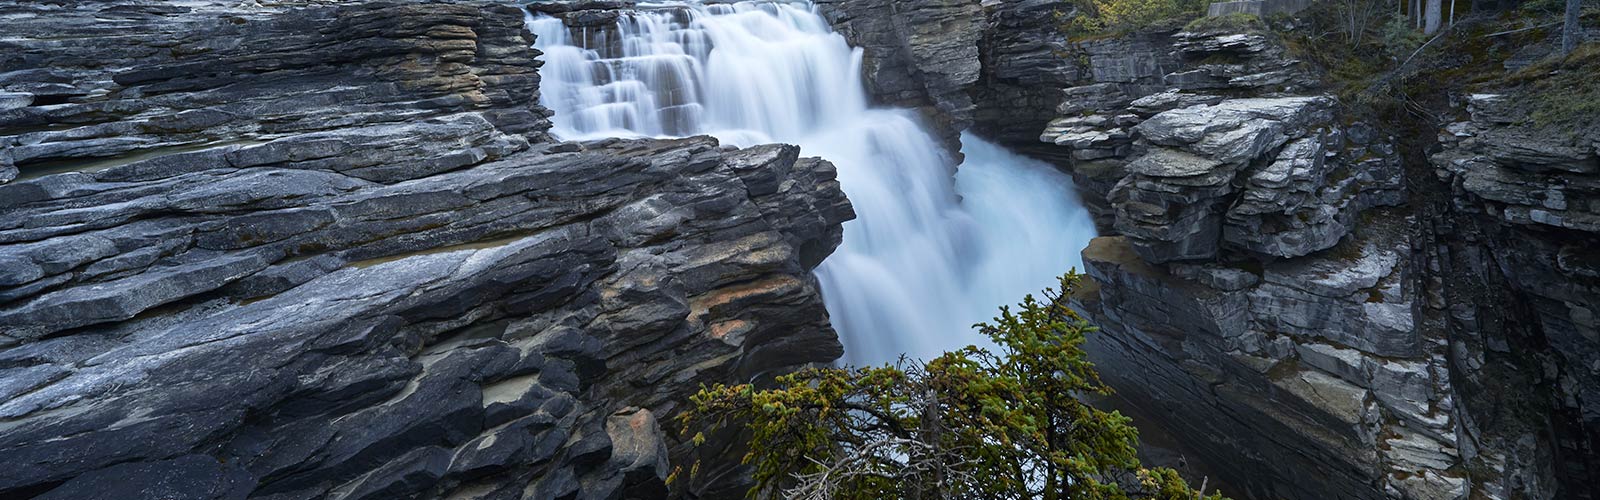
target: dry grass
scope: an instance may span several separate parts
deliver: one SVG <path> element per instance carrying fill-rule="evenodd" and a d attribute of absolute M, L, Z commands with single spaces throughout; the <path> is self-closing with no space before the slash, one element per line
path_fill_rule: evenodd
<path fill-rule="evenodd" d="M 1529 121 L 1533 126 L 1581 129 L 1600 123 L 1600 84 L 1595 84 L 1600 77 L 1600 43 L 1587 43 L 1579 46 L 1565 57 L 1555 56 L 1548 57 L 1506 77 L 1503 83 L 1516 88 L 1530 102 Z"/>

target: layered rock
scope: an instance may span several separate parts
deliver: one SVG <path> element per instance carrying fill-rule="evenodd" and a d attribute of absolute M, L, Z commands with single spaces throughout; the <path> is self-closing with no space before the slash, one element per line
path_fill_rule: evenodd
<path fill-rule="evenodd" d="M 1219 474 L 1234 496 L 1264 498 L 1459 498 L 1476 489 L 1466 471 L 1471 458 L 1451 379 L 1446 334 L 1421 326 L 1414 254 L 1406 236 L 1419 222 L 1404 210 L 1388 208 L 1406 201 L 1404 176 L 1392 141 L 1363 124 L 1342 119 L 1332 97 L 1300 94 L 1311 75 L 1268 34 L 1245 27 L 1241 32 L 1217 29 L 1139 35 L 1104 45 L 1164 43 L 1168 54 L 1141 58 L 1138 51 L 1090 61 L 1092 80 L 1064 89 L 1058 113 L 1039 139 L 1061 149 L 1081 178 L 1092 172 L 1107 189 L 1102 222 L 1118 235 L 1096 239 L 1083 253 L 1086 270 L 1099 285 L 1079 295 L 1078 304 L 1102 325 L 1104 333 L 1091 339 L 1091 356 L 1122 395 L 1186 445 L 1183 450 Z"/>
<path fill-rule="evenodd" d="M 1076 55 L 1075 46 L 1060 29 L 1062 22 L 1078 10 L 1072 2 L 1053 0 L 1008 0 L 984 3 L 986 25 L 979 49 L 983 62 L 980 84 L 974 93 L 978 106 L 973 130 L 1008 147 L 1036 156 L 1050 158 L 1057 153 L 1056 148 L 1041 147 L 1036 140 L 1039 130 L 1056 115 L 1053 110 L 1061 101 L 1060 88 L 1074 85 L 1086 77 L 1088 69 Z"/>
<path fill-rule="evenodd" d="M 1409 277 L 1410 252 L 1401 236 L 1411 221 L 1393 210 L 1361 215 L 1367 204 L 1326 204 L 1333 194 L 1386 192 L 1391 186 L 1360 181 L 1370 164 L 1344 162 L 1341 155 L 1323 155 L 1333 134 L 1326 130 L 1294 138 L 1280 120 L 1256 116 L 1251 127 L 1218 126 L 1177 148 L 1147 144 L 1147 152 L 1130 162 L 1111 199 L 1122 236 L 1097 238 L 1083 254 L 1087 272 L 1101 285 L 1078 302 L 1107 333 L 1091 340 L 1092 356 L 1124 396 L 1155 414 L 1173 416 L 1151 425 L 1165 425 L 1243 496 L 1307 498 L 1383 498 L 1383 488 L 1412 488 L 1411 498 L 1454 498 L 1464 492 L 1443 340 L 1428 338 L 1415 328 L 1416 291 Z M 1199 108 L 1313 109 L 1322 98 L 1232 100 Z M 1273 224 L 1242 225 L 1237 217 L 1247 206 L 1254 217 L 1271 216 Z M 1315 214 L 1363 223 L 1316 225 Z M 1411 452 L 1390 442 L 1398 436 L 1431 453 Z M 1157 132 L 1139 141 L 1173 141 L 1173 135 Z M 1333 169 L 1356 171 L 1339 179 L 1324 172 Z M 1421 487 L 1405 482 L 1414 477 L 1429 484 Z"/>
<path fill-rule="evenodd" d="M 1207 23 L 1202 20 L 1192 28 L 1173 34 L 1171 46 L 1174 55 L 1184 63 L 1182 68 L 1164 75 L 1162 79 L 1166 86 L 1186 89 L 1222 91 L 1227 90 L 1257 93 L 1296 92 L 1317 84 L 1317 80 L 1300 61 L 1287 55 L 1285 47 L 1260 25 L 1255 23 L 1232 26 L 1222 23 Z"/>
<path fill-rule="evenodd" d="M 1194 135 L 1196 127 L 1212 117 L 1241 127 L 1251 110 L 1207 109 L 1230 97 L 1294 97 L 1314 79 L 1302 63 L 1288 56 L 1274 37 L 1248 25 L 1242 32 L 1201 26 L 1197 30 L 1140 32 L 1124 36 L 1093 39 L 1074 44 L 1068 53 L 1086 64 L 1081 77 L 1053 90 L 1055 113 L 1036 140 L 1064 147 L 1043 155 L 1072 172 L 1103 231 L 1113 230 L 1114 208 L 1106 201 L 1116 183 L 1124 177 L 1128 160 L 1140 153 L 1132 148 L 1140 133 L 1131 128 L 1158 114 L 1188 107 L 1191 111 L 1171 114 L 1146 128 L 1184 127 L 1177 133 Z M 1236 136 L 1259 135 L 1258 139 L 1270 142 L 1278 137 L 1270 131 L 1238 130 Z M 1164 137 L 1161 146 L 1180 146 L 1184 137 Z M 1308 133 L 1294 128 L 1302 123 L 1287 123 L 1289 134 Z M 1267 119 L 1280 118 L 1273 109 L 1261 109 Z M 1236 144 L 1240 154 L 1249 154 L 1251 145 Z M 1219 144 L 1199 148 L 1230 147 Z"/>
<path fill-rule="evenodd" d="M 1445 126 L 1438 137 L 1442 148 L 1430 160 L 1440 188 L 1430 191 L 1438 217 L 1427 235 L 1430 303 L 1440 327 L 1451 335 L 1451 366 L 1458 374 L 1464 416 L 1477 424 L 1471 437 L 1479 452 L 1473 474 L 1504 479 L 1485 488 L 1501 497 L 1522 494 L 1596 499 L 1600 493 L 1592 479 L 1600 469 L 1600 348 L 1600 321 L 1594 311 L 1600 300 L 1600 265 L 1591 255 L 1600 240 L 1600 203 L 1600 130 L 1538 123 L 1526 118 L 1531 98 L 1513 89 L 1507 93 L 1467 96 L 1467 119 Z"/>
<path fill-rule="evenodd" d="M 870 93 L 878 103 L 920 110 L 947 144 L 956 146 L 956 134 L 972 124 L 975 105 L 970 94 L 980 72 L 978 45 L 983 33 L 983 10 L 978 0 L 816 0 L 816 5 L 835 30 L 845 36 L 852 46 L 863 48 L 863 71 Z"/>
<path fill-rule="evenodd" d="M 1146 65 L 1136 81 L 1098 81 L 1069 88 L 1042 140 L 1061 148 L 1075 170 L 1115 178 L 1102 219 L 1118 236 L 1097 238 L 1083 253 L 1085 266 L 1097 285 L 1079 295 L 1078 304 L 1103 326 L 1104 335 L 1091 337 L 1091 356 L 1119 391 L 1205 462 L 1239 496 L 1265 498 L 1589 498 L 1595 465 L 1594 380 L 1596 276 L 1577 248 L 1594 243 L 1594 174 L 1600 171 L 1593 131 L 1533 127 L 1516 97 L 1482 95 L 1469 98 L 1472 120 L 1446 126 L 1431 172 L 1422 166 L 1404 169 L 1394 140 L 1350 118 L 1327 97 L 1300 94 L 1312 73 L 1286 57 L 1269 33 L 1218 29 L 1172 34 L 1171 47 L 1179 66 Z M 1096 74 L 1128 75 L 1126 63 Z"/>
<path fill-rule="evenodd" d="M 841 354 L 810 271 L 838 244 L 850 211 L 829 164 L 782 145 L 731 149 L 710 138 L 555 143 L 537 99 L 537 61 L 518 8 L 490 3 L 372 2 L 294 7 L 191 3 L 83 2 L 0 6 L 6 38 L 0 90 L 19 96 L 0 110 L 0 144 L 20 179 L 0 186 L 0 450 L 0 497 L 315 498 L 614 498 L 662 496 L 675 444 L 662 423 L 701 382 L 746 380 Z"/>

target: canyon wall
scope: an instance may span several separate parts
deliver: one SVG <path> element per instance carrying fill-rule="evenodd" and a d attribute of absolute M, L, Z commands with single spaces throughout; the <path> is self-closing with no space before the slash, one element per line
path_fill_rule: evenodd
<path fill-rule="evenodd" d="M 925 118 L 928 126 L 951 151 L 959 150 L 959 133 L 973 124 L 975 105 L 969 91 L 980 76 L 978 45 L 982 32 L 982 10 L 977 2 L 966 0 L 817 0 L 815 4 L 834 29 L 864 51 L 862 64 L 869 92 L 876 104 L 915 109 Z"/>
<path fill-rule="evenodd" d="M 1594 241 L 1592 202 L 1595 197 L 1596 131 L 1539 130 L 1507 116 L 1526 98 L 1471 95 L 1465 121 L 1444 126 L 1432 161 L 1418 165 L 1382 128 L 1357 121 L 1329 97 L 1313 94 L 1317 82 L 1263 29 L 1173 33 L 1170 47 L 1182 65 L 1155 73 L 1169 89 L 1154 93 L 1101 81 L 1067 89 L 1057 118 L 1040 139 L 1071 150 L 1074 169 L 1117 172 L 1106 197 L 1115 236 L 1099 237 L 1083 254 L 1087 271 L 1099 285 L 1078 300 L 1106 329 L 1096 344 L 1096 357 L 1126 397 L 1145 409 L 1245 494 L 1256 497 L 1339 498 L 1591 498 L 1600 435 L 1594 402 L 1597 338 L 1592 313 L 1600 283 L 1572 246 Z"/>
<path fill-rule="evenodd" d="M 1600 335 L 1594 309 L 1600 302 L 1600 276 L 1590 250 L 1596 243 L 1600 130 L 1531 126 L 1526 103 L 1536 97 L 1511 93 L 1461 96 L 1462 106 L 1433 112 L 1462 118 L 1439 124 L 1438 141 L 1400 141 L 1390 123 L 1365 123 L 1327 91 L 1321 71 L 1293 57 L 1275 33 L 1258 24 L 1141 32 L 1071 41 L 1062 28 L 1074 5 L 1052 0 L 982 1 L 980 78 L 965 87 L 975 106 L 971 129 L 1071 171 L 1102 232 L 1081 254 L 1092 283 L 1075 301 L 1104 330 L 1091 338 L 1091 356 L 1121 398 L 1145 417 L 1137 426 L 1173 437 L 1184 460 L 1201 463 L 1237 498 L 1593 498 L 1600 455 Z M 972 18 L 940 21 L 940 26 L 968 26 Z M 903 36 L 901 46 L 929 43 Z"/>
<path fill-rule="evenodd" d="M 828 163 L 781 144 L 734 150 L 707 138 L 560 143 L 547 136 L 548 113 L 537 104 L 538 64 L 519 8 L 494 2 L 377 2 L 262 7 L 252 2 L 87 2 L 0 2 L 0 274 L 0 498 L 616 498 L 664 496 L 669 456 L 687 453 L 667 419 L 701 383 L 746 381 L 774 371 L 836 359 L 841 352 L 810 271 L 840 243 L 842 222 L 853 216 Z"/>
<path fill-rule="evenodd" d="M 537 105 L 538 65 L 519 8 L 492 2 L 390 1 L 261 6 L 253 2 L 0 2 L 0 285 L 0 497 L 341 498 L 608 498 L 664 496 L 669 458 L 689 455 L 666 420 L 700 383 L 742 381 L 840 355 L 811 270 L 840 243 L 841 223 L 853 216 L 828 163 L 782 145 L 729 149 L 708 138 L 561 143 L 548 136 L 549 113 Z M 1074 176 L 1103 233 L 1081 253 L 1093 283 L 1075 301 L 1104 331 L 1091 337 L 1092 357 L 1147 430 L 1171 436 L 1186 459 L 1204 464 L 1235 498 L 1595 498 L 1600 464 L 1600 259 L 1600 131 L 1535 125 L 1518 90 L 1460 96 L 1430 141 L 1402 141 L 1387 124 L 1362 121 L 1328 92 L 1320 70 L 1295 59 L 1272 32 L 1253 25 L 1071 40 L 1060 28 L 1075 8 L 1062 0 L 818 1 L 818 6 L 857 47 L 878 102 L 919 109 L 950 146 L 963 128 L 1051 161 Z M 695 492 L 738 495 L 737 474 L 721 467 L 693 482 Z M 569 14 L 578 23 L 610 24 L 620 3 L 597 1 Z"/>

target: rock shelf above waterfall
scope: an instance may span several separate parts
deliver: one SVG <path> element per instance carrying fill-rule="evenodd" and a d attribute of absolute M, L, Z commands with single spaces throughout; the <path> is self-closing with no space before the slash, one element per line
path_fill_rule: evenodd
<path fill-rule="evenodd" d="M 843 222 L 854 216 L 831 165 L 784 144 L 733 148 L 709 137 L 560 142 L 550 139 L 548 111 L 538 105 L 539 67 L 520 9 L 495 2 L 367 1 L 259 6 L 252 2 L 0 2 L 0 164 L 23 177 L 0 181 L 0 498 L 401 498 L 405 497 L 540 498 L 664 495 L 669 456 L 684 452 L 664 422 L 701 383 L 744 381 L 841 355 L 812 271 L 840 242 Z"/>

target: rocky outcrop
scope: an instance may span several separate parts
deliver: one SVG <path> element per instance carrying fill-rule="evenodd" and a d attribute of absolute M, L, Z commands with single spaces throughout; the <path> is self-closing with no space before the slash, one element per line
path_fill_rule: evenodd
<path fill-rule="evenodd" d="M 1446 127 L 1431 166 L 1403 167 L 1394 139 L 1349 117 L 1328 97 L 1307 93 L 1313 74 L 1289 58 L 1269 33 L 1212 29 L 1169 35 L 1176 66 L 1115 63 L 1106 71 L 1091 69 L 1096 81 L 1068 88 L 1041 141 L 1057 146 L 1080 177 L 1111 178 L 1101 221 L 1118 235 L 1097 238 L 1082 255 L 1096 286 L 1079 294 L 1077 302 L 1104 330 L 1090 341 L 1091 357 L 1121 394 L 1187 446 L 1181 451 L 1221 474 L 1232 495 L 1256 498 L 1590 498 L 1597 445 L 1594 358 L 1600 348 L 1589 304 L 1597 303 L 1595 274 L 1577 248 L 1594 243 L 1595 175 L 1600 169 L 1593 132 L 1534 128 L 1515 98 L 1486 94 L 1470 98 L 1472 119 Z"/>
<path fill-rule="evenodd" d="M 975 91 L 977 107 L 974 131 L 1014 149 L 1043 158 L 1052 158 L 1064 165 L 1067 160 L 1056 158 L 1058 148 L 1043 147 L 1036 141 L 1038 133 L 1055 116 L 1054 109 L 1061 101 L 1061 90 L 1086 78 L 1088 68 L 1080 58 L 1074 56 L 1076 44 L 1070 42 L 1061 28 L 1062 22 L 1076 13 L 1075 3 L 1058 0 L 1006 0 L 997 2 L 985 2 L 986 25 L 980 48 L 983 63 L 980 84 Z"/>
<path fill-rule="evenodd" d="M 544 116 L 520 99 L 537 91 L 536 61 L 523 49 L 523 28 L 511 9 L 484 16 L 476 7 L 362 4 L 336 9 L 310 9 L 277 16 L 271 9 L 172 6 L 165 3 L 82 2 L 64 6 L 18 2 L 8 4 L 0 88 L 28 96 L 32 104 L 0 111 L 0 127 L 6 128 L 7 159 L 28 177 L 76 167 L 71 161 L 136 154 L 158 155 L 235 141 L 377 124 L 409 124 L 466 111 L 476 111 L 488 125 L 512 134 L 538 133 L 549 126 Z M 491 154 L 504 146 L 485 143 L 487 136 L 460 133 L 456 139 Z M 117 36 L 121 43 L 104 44 L 105 36 Z M 378 22 L 393 17 L 413 20 Z M 364 176 L 377 181 L 383 173 Z"/>
<path fill-rule="evenodd" d="M 1398 203 L 1399 176 L 1393 160 L 1363 161 L 1366 145 L 1355 143 L 1331 120 L 1330 101 L 1321 97 L 1231 99 L 1162 111 L 1132 127 L 1134 153 L 1110 198 L 1120 236 L 1098 238 L 1083 254 L 1087 271 L 1101 286 L 1079 302 L 1107 332 L 1092 341 L 1092 356 L 1125 397 L 1158 415 L 1183 416 L 1162 421 L 1243 496 L 1306 498 L 1382 498 L 1384 488 L 1413 488 L 1412 498 L 1452 498 L 1466 491 L 1459 475 L 1449 378 L 1440 357 L 1444 345 L 1417 332 L 1412 310 L 1416 303 L 1403 227 L 1413 223 L 1396 210 L 1372 211 L 1373 206 Z M 1420 477 L 1422 487 L 1405 482 Z"/>
<path fill-rule="evenodd" d="M 701 382 L 746 380 L 841 354 L 810 270 L 834 249 L 851 214 L 830 165 L 782 144 L 732 150 L 709 138 L 558 143 L 548 139 L 546 113 L 536 105 L 537 63 L 519 9 L 501 4 L 379 1 L 294 7 L 112 2 L 3 5 L 0 89 L 11 97 L 0 111 L 0 150 L 20 179 L 0 186 L 0 412 L 0 496 L 54 498 L 401 498 L 615 498 L 661 496 L 678 442 L 663 432 L 664 421 Z"/>
<path fill-rule="evenodd" d="M 1174 111 L 1153 123 L 1141 126 L 1163 135 L 1156 145 L 1171 148 L 1195 143 L 1205 122 L 1216 118 L 1235 131 L 1215 139 L 1229 144 L 1191 145 L 1205 155 L 1218 148 L 1237 148 L 1224 163 L 1255 159 L 1256 148 L 1276 149 L 1274 142 L 1289 136 L 1314 132 L 1298 129 L 1327 111 L 1326 98 L 1307 116 L 1277 116 L 1281 112 L 1296 113 L 1300 110 L 1233 109 L 1258 105 L 1248 101 L 1216 107 L 1229 97 L 1302 97 L 1295 90 L 1305 88 L 1315 79 L 1299 61 L 1286 56 L 1284 48 L 1274 38 L 1254 27 L 1239 33 L 1224 28 L 1205 28 L 1194 31 L 1136 33 L 1125 36 L 1094 39 L 1071 45 L 1071 53 L 1086 64 L 1080 78 L 1054 90 L 1054 114 L 1036 141 L 1066 147 L 1042 154 L 1073 174 L 1102 231 L 1126 231 L 1115 227 L 1116 209 L 1107 201 L 1117 183 L 1125 177 L 1127 161 L 1139 155 L 1133 145 L 1143 132 L 1132 128 L 1160 113 Z M 1255 127 L 1255 116 L 1279 123 L 1270 127 Z M 1244 144 L 1241 140 L 1261 140 L 1264 144 Z M 1357 143 L 1373 142 L 1372 138 L 1358 137 Z M 1201 219 L 1215 215 L 1190 214 Z M 1249 214 L 1237 214 L 1236 219 L 1249 218 Z"/>
<path fill-rule="evenodd" d="M 1332 97 L 1300 94 L 1311 75 L 1265 32 L 1208 29 L 1167 34 L 1147 34 L 1096 44 L 1146 46 L 1164 39 L 1167 57 L 1090 57 L 1091 82 L 1069 87 L 1040 140 L 1058 147 L 1081 177 L 1093 172 L 1107 188 L 1101 221 L 1118 235 L 1098 238 L 1083 253 L 1086 270 L 1099 286 L 1079 295 L 1078 303 L 1105 331 L 1091 340 L 1091 356 L 1120 393 L 1187 446 L 1182 450 L 1222 476 L 1234 496 L 1262 498 L 1460 498 L 1477 489 L 1465 472 L 1472 451 L 1460 439 L 1465 427 L 1457 411 L 1445 333 L 1421 327 L 1418 274 L 1408 235 L 1419 220 L 1396 206 L 1406 201 L 1405 179 L 1393 143 L 1369 126 L 1344 120 Z"/>
<path fill-rule="evenodd" d="M 974 104 L 970 93 L 979 76 L 978 40 L 984 35 L 982 8 L 978 0 L 816 0 L 817 7 L 836 31 L 844 35 L 851 45 L 864 49 L 863 68 L 871 96 L 880 104 L 919 109 L 948 145 L 959 145 L 955 136 L 973 122 Z"/>
<path fill-rule="evenodd" d="M 1594 311 L 1600 300 L 1600 266 L 1592 250 L 1600 241 L 1600 129 L 1540 124 L 1527 119 L 1530 97 L 1512 89 L 1506 94 L 1467 95 L 1467 119 L 1445 126 L 1439 135 L 1440 151 L 1431 157 L 1432 172 L 1441 183 L 1431 191 L 1434 221 L 1426 235 L 1430 310 L 1451 340 L 1451 365 L 1457 378 L 1464 416 L 1476 423 L 1470 436 L 1479 454 L 1472 470 L 1474 476 L 1501 479 L 1484 487 L 1502 497 L 1517 495 L 1598 498 L 1600 491 L 1592 480 L 1600 469 L 1600 363 L 1600 321 Z"/>

